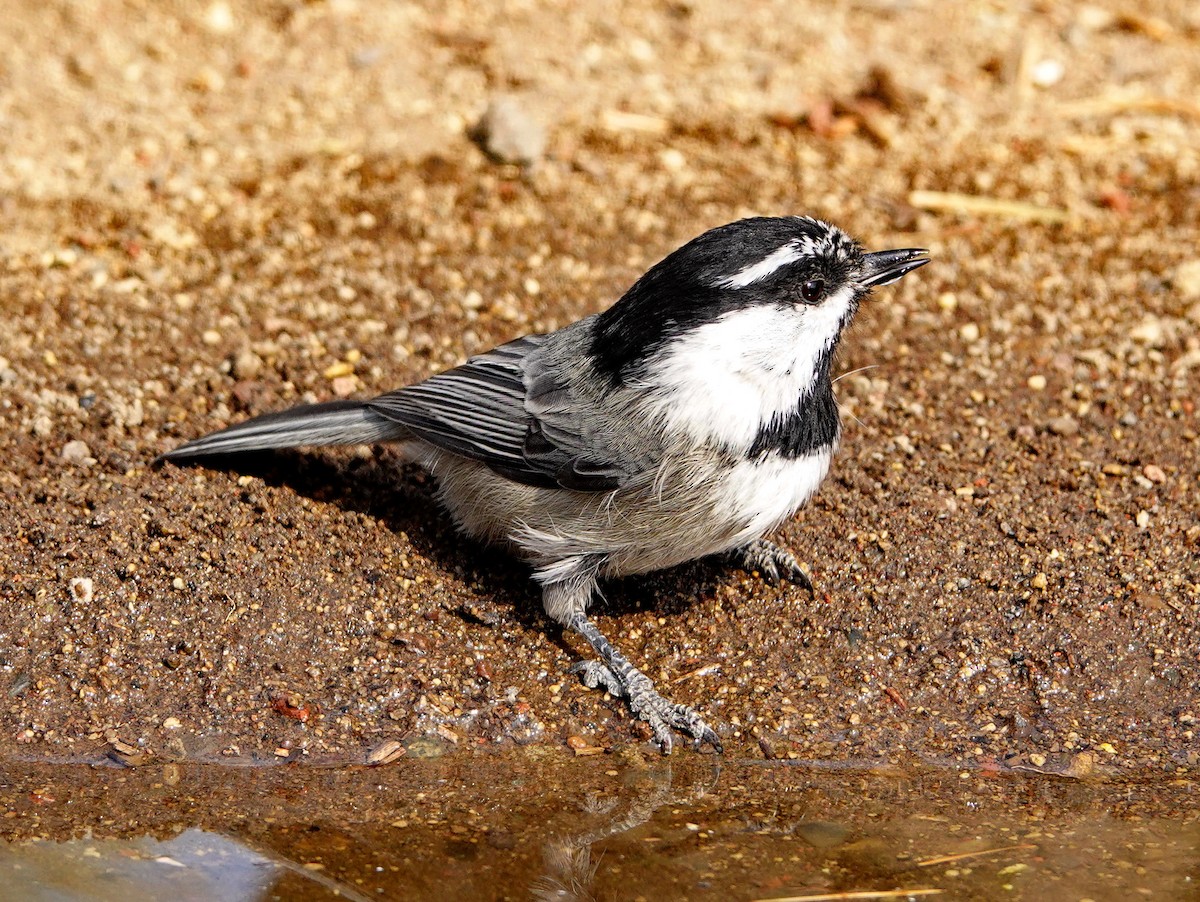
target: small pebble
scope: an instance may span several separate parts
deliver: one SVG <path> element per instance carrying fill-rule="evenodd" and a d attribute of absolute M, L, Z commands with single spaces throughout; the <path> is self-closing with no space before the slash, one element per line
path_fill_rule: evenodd
<path fill-rule="evenodd" d="M 217 0 L 207 7 L 204 17 L 204 22 L 208 30 L 216 34 L 227 34 L 233 31 L 236 25 L 232 11 L 229 4 L 223 0 Z"/>
<path fill-rule="evenodd" d="M 795 835 L 817 849 L 830 849 L 843 843 L 852 831 L 850 827 L 838 823 L 821 821 L 807 821 L 797 824 L 794 831 Z"/>
<path fill-rule="evenodd" d="M 664 169 L 670 172 L 680 172 L 687 166 L 686 156 L 676 148 L 667 148 L 659 152 L 659 159 L 660 163 Z"/>
<path fill-rule="evenodd" d="M 1082 28 L 1091 31 L 1099 31 L 1111 27 L 1115 18 L 1115 14 L 1096 6 L 1085 5 L 1078 10 L 1077 21 Z"/>
<path fill-rule="evenodd" d="M 1166 481 L 1166 473 L 1162 468 L 1154 464 L 1148 464 L 1143 469 L 1143 475 L 1152 483 L 1157 484 L 1161 484 Z"/>
<path fill-rule="evenodd" d="M 511 95 L 503 95 L 493 99 L 482 117 L 471 132 L 471 137 L 494 159 L 501 162 L 532 166 L 541 160 L 545 152 L 546 136 L 544 128 L 532 118 L 519 99 Z"/>
<path fill-rule="evenodd" d="M 188 82 L 188 86 L 199 93 L 216 93 L 222 91 L 225 85 L 225 78 L 218 70 L 211 66 L 202 66 Z"/>
<path fill-rule="evenodd" d="M 1065 73 L 1065 68 L 1063 63 L 1055 59 L 1045 59 L 1034 65 L 1031 74 L 1031 81 L 1038 87 L 1050 87 L 1061 81 Z"/>
<path fill-rule="evenodd" d="M 1172 275 L 1172 282 L 1174 286 L 1185 299 L 1191 300 L 1200 299 L 1200 259 L 1193 259 L 1180 264 L 1176 267 Z"/>
<path fill-rule="evenodd" d="M 1151 517 L 1148 511 L 1142 510 L 1136 515 L 1135 522 L 1139 528 L 1146 528 L 1150 523 Z"/>
<path fill-rule="evenodd" d="M 1040 374 L 1036 374 L 1029 377 L 1027 381 L 1027 384 L 1029 388 L 1035 391 L 1041 391 L 1045 389 L 1047 385 L 1047 380 L 1045 376 Z"/>
<path fill-rule="evenodd" d="M 336 397 L 343 398 L 350 396 L 357 390 L 358 384 L 358 380 L 356 376 L 352 375 L 345 375 L 333 379 L 331 383 L 331 390 Z"/>
<path fill-rule="evenodd" d="M 1068 414 L 1052 419 L 1047 423 L 1047 427 L 1050 432 L 1056 435 L 1065 436 L 1071 436 L 1076 435 L 1079 431 L 1079 425 L 1076 419 L 1072 416 Z"/>
<path fill-rule="evenodd" d="M 69 587 L 72 598 L 79 603 L 86 604 L 92 601 L 94 594 L 94 588 L 92 579 L 85 577 L 77 577 L 69 580 Z"/>
<path fill-rule="evenodd" d="M 90 449 L 86 442 L 79 440 L 74 440 L 65 444 L 61 451 L 61 456 L 66 462 L 81 466 L 88 466 L 97 462 L 91 455 Z"/>
<path fill-rule="evenodd" d="M 1131 329 L 1129 335 L 1132 340 L 1148 347 L 1157 348 L 1163 347 L 1166 342 L 1166 332 L 1162 319 L 1149 315 Z"/>
<path fill-rule="evenodd" d="M 233 374 L 240 380 L 249 380 L 257 376 L 261 371 L 263 363 L 260 357 L 255 353 L 247 349 L 238 354 L 233 363 Z"/>

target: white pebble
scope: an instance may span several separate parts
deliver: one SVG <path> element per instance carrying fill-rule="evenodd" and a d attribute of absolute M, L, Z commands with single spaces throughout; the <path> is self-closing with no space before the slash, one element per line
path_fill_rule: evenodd
<path fill-rule="evenodd" d="M 670 172 L 678 172 L 684 169 L 687 164 L 686 158 L 682 152 L 674 148 L 666 148 L 659 153 L 659 160 L 664 169 Z"/>
<path fill-rule="evenodd" d="M 1037 63 L 1033 68 L 1031 74 L 1031 79 L 1034 84 L 1043 88 L 1050 87 L 1061 81 L 1065 73 L 1065 67 L 1059 60 L 1047 58 Z"/>
<path fill-rule="evenodd" d="M 82 466 L 89 466 L 97 461 L 90 455 L 90 449 L 86 442 L 79 440 L 74 440 L 65 444 L 61 451 L 61 455 L 64 460 L 70 463 Z"/>
<path fill-rule="evenodd" d="M 92 579 L 85 577 L 77 577 L 69 579 L 69 589 L 72 597 L 75 601 L 86 605 L 92 601 L 94 594 L 94 588 Z"/>
<path fill-rule="evenodd" d="M 1166 331 L 1160 318 L 1152 315 L 1146 315 L 1141 322 L 1132 328 L 1129 334 L 1132 340 L 1149 347 L 1162 348 L 1166 342 Z"/>
<path fill-rule="evenodd" d="M 1200 258 L 1179 264 L 1175 269 L 1172 275 L 1172 283 L 1184 298 L 1190 300 L 1200 298 Z"/>
<path fill-rule="evenodd" d="M 205 26 L 212 32 L 218 34 L 227 34 L 233 31 L 236 25 L 232 11 L 228 3 L 218 0 L 208 7 L 204 17 Z"/>

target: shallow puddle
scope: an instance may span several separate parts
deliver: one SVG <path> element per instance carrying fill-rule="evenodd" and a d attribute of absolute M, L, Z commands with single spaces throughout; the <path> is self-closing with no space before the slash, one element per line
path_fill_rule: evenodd
<path fill-rule="evenodd" d="M 0 871 L 4 897 L 37 900 L 223 899 L 653 899 L 920 898 L 1110 900 L 1200 898 L 1200 790 L 1192 779 L 1114 782 L 978 772 L 807 767 L 768 762 L 731 762 L 685 754 L 668 761 L 635 753 L 567 760 L 556 750 L 529 750 L 501 755 L 453 755 L 433 760 L 406 759 L 382 768 L 244 768 L 160 763 L 131 768 L 16 764 L 0 768 L 0 794 L 4 803 Z"/>
<path fill-rule="evenodd" d="M 208 902 L 212 900 L 261 900 L 279 896 L 285 885 L 301 883 L 304 898 L 365 898 L 362 894 L 288 860 L 264 854 L 231 837 L 189 827 L 170 839 L 102 839 L 94 837 L 64 841 L 40 840 L 10 843 L 0 848 L 0 868 L 6 875 L 4 894 L 12 899 L 79 900 L 148 900 L 169 899 L 173 902 Z"/>

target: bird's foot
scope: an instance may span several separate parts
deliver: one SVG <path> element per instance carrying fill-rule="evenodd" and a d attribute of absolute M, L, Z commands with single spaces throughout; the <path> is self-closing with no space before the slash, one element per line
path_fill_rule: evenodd
<path fill-rule="evenodd" d="M 652 681 L 640 671 L 627 663 L 618 671 L 598 660 L 586 660 L 572 666 L 569 672 L 579 675 L 585 686 L 593 689 L 602 687 L 613 696 L 626 698 L 633 713 L 650 726 L 656 742 L 664 754 L 669 754 L 673 745 L 673 730 L 678 730 L 694 737 L 698 749 L 708 742 L 719 754 L 723 749 L 719 737 L 693 708 L 672 702 L 662 696 L 655 688 Z"/>
<path fill-rule="evenodd" d="M 758 539 L 733 551 L 734 558 L 746 571 L 759 573 L 768 583 L 775 584 L 782 579 L 786 579 L 806 589 L 810 592 L 814 592 L 813 584 L 795 556 L 788 550 L 765 539 Z"/>

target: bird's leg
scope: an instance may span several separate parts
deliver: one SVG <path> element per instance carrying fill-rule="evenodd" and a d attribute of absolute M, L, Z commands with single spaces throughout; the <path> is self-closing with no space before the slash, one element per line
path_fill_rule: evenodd
<path fill-rule="evenodd" d="M 764 579 L 773 584 L 784 578 L 806 589 L 811 593 L 815 591 L 811 580 L 801 567 L 800 563 L 790 551 L 765 539 L 760 538 L 734 550 L 731 555 L 736 563 L 749 572 L 758 572 Z"/>
<path fill-rule="evenodd" d="M 634 714 L 649 724 L 664 754 L 670 752 L 673 743 L 672 728 L 688 733 L 696 740 L 698 746 L 709 743 L 719 752 L 723 750 L 719 738 L 695 710 L 687 706 L 671 702 L 658 692 L 649 678 L 627 660 L 582 612 L 571 618 L 569 626 L 583 637 L 600 657 L 600 660 L 585 661 L 572 666 L 571 672 L 579 674 L 584 684 L 593 689 L 601 685 L 614 696 L 625 696 Z"/>
<path fill-rule="evenodd" d="M 669 753 L 673 744 L 673 729 L 692 735 L 698 746 L 708 743 L 719 753 L 723 749 L 717 735 L 694 709 L 669 701 L 656 690 L 652 681 L 617 650 L 587 617 L 585 610 L 595 588 L 594 569 L 591 574 L 577 574 L 563 581 L 545 584 L 543 601 L 549 616 L 577 633 L 587 641 L 600 659 L 578 662 L 569 671 L 579 675 L 586 686 L 596 688 L 601 686 L 612 695 L 626 698 L 633 713 L 640 719 L 648 723 L 663 753 Z"/>

